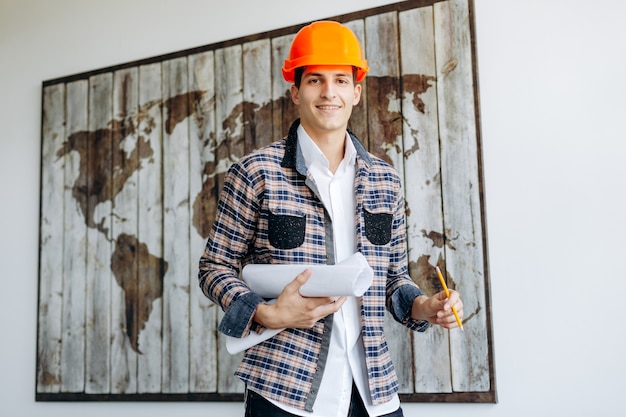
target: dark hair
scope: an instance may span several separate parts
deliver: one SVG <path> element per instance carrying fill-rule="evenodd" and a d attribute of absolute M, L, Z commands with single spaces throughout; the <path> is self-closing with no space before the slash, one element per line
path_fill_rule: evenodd
<path fill-rule="evenodd" d="M 301 84 L 302 78 L 304 71 L 305 67 L 297 67 L 294 71 L 294 82 L 295 86 L 299 89 Z"/>
<path fill-rule="evenodd" d="M 301 84 L 302 77 L 305 69 L 305 67 L 297 67 L 294 71 L 294 82 L 295 86 L 299 89 Z M 352 68 L 353 81 L 356 85 L 356 81 L 358 69 L 354 66 Z"/>

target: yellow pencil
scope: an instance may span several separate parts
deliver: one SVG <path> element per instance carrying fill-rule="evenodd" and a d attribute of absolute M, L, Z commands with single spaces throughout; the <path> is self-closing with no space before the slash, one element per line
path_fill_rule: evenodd
<path fill-rule="evenodd" d="M 437 265 L 436 270 L 440 281 L 443 288 L 447 297 L 449 297 L 450 293 L 447 286 L 440 269 Z M 461 321 L 457 311 L 455 307 L 453 306 L 452 305 L 452 310 L 455 316 L 457 322 L 461 330 L 464 331 L 462 322 Z"/>

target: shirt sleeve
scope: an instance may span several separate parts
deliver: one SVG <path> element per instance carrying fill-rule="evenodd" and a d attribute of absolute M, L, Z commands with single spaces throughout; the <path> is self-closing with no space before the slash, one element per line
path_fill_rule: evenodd
<path fill-rule="evenodd" d="M 421 332 L 425 331 L 430 327 L 430 323 L 426 320 L 416 320 L 411 318 L 411 314 L 413 302 L 419 295 L 425 295 L 425 293 L 415 285 L 403 285 L 398 287 L 391 296 L 390 311 L 395 320 L 408 327 L 409 329 Z"/>
<path fill-rule="evenodd" d="M 239 275 L 242 262 L 248 252 L 255 233 L 258 220 L 258 201 L 254 186 L 243 167 L 237 163 L 232 165 L 225 177 L 222 193 L 219 201 L 215 220 L 203 254 L 200 259 L 198 276 L 200 288 L 209 299 L 219 305 L 225 313 L 219 325 L 219 331 L 232 337 L 245 337 L 255 325 L 252 318 L 259 304 L 265 300 L 253 293 Z"/>
<path fill-rule="evenodd" d="M 264 300 L 255 293 L 250 292 L 241 296 L 234 302 L 230 306 L 223 317 L 219 325 L 218 330 L 225 335 L 240 338 L 249 334 L 252 328 L 260 333 L 261 326 L 254 326 L 255 322 L 252 322 L 252 318 L 257 308 Z"/>

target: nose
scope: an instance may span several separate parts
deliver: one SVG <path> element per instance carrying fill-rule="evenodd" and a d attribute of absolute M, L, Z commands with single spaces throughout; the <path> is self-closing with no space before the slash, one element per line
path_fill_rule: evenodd
<path fill-rule="evenodd" d="M 324 98 L 331 99 L 336 97 L 336 92 L 334 91 L 334 87 L 332 83 L 326 81 L 323 85 L 321 92 L 321 97 Z"/>

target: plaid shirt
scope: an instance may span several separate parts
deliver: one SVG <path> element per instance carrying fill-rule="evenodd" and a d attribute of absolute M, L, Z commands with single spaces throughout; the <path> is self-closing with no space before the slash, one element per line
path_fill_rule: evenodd
<path fill-rule="evenodd" d="M 292 126 L 286 138 L 249 154 L 231 166 L 225 180 L 215 221 L 199 266 L 199 283 L 203 293 L 225 311 L 219 331 L 229 336 L 240 337 L 262 328 L 251 320 L 257 307 L 264 300 L 252 292 L 239 277 L 240 268 L 249 263 L 300 264 L 335 264 L 331 221 L 320 199 L 315 184 L 307 172 L 297 139 L 298 120 Z M 361 299 L 361 333 L 364 346 L 371 399 L 375 405 L 387 402 L 398 390 L 398 383 L 383 331 L 386 306 L 395 319 L 413 330 L 424 331 L 429 327 L 428 321 L 416 321 L 410 318 L 411 306 L 414 299 L 423 293 L 408 275 L 405 236 L 404 201 L 399 177 L 393 167 L 367 152 L 355 136 L 349 132 L 357 153 L 355 189 L 356 201 L 355 221 L 357 248 L 366 258 L 374 273 L 374 282 Z M 297 408 L 311 411 L 324 370 L 333 316 L 329 315 L 310 329 L 288 329 L 268 340 L 247 350 L 236 373 L 247 385 L 267 397 Z"/>

